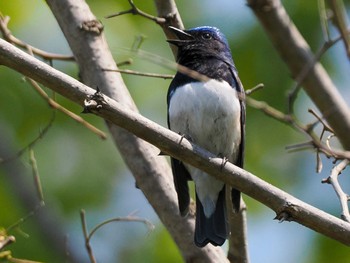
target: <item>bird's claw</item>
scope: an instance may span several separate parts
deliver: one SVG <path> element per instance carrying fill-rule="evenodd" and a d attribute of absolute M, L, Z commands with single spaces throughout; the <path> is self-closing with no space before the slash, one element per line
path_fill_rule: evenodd
<path fill-rule="evenodd" d="M 222 158 L 222 162 L 220 167 L 221 169 L 222 171 L 223 169 L 228 161 L 229 161 L 227 157 L 223 156 Z"/>
<path fill-rule="evenodd" d="M 181 137 L 179 141 L 179 144 L 181 144 L 184 138 L 190 141 L 191 141 L 191 140 L 190 136 L 184 134 L 180 132 L 178 133 Z"/>

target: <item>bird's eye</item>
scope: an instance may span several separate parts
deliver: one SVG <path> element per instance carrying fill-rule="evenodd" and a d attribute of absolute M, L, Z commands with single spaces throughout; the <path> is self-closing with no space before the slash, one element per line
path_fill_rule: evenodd
<path fill-rule="evenodd" d="M 203 33 L 202 36 L 203 39 L 208 40 L 212 38 L 211 34 L 207 33 Z"/>

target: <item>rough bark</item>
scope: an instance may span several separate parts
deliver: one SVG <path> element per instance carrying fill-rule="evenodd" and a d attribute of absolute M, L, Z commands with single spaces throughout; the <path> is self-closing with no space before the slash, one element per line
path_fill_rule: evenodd
<path fill-rule="evenodd" d="M 247 0 L 247 3 L 251 8 L 265 30 L 275 48 L 288 67 L 293 78 L 299 82 L 299 78 L 303 71 L 309 69 L 307 73 L 301 82 L 303 88 L 321 112 L 323 116 L 334 130 L 335 134 L 342 144 L 345 149 L 350 150 L 350 138 L 349 134 L 350 128 L 350 112 L 349 107 L 339 92 L 324 68 L 320 63 L 314 61 L 314 56 L 308 44 L 298 30 L 293 22 L 288 15 L 280 0 Z"/>

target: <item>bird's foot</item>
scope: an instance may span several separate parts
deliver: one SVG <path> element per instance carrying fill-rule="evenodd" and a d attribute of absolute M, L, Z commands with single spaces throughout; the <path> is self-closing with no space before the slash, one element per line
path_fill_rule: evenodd
<path fill-rule="evenodd" d="M 184 138 L 190 141 L 191 141 L 191 137 L 180 132 L 178 133 L 181 137 L 179 143 L 180 144 L 181 144 Z"/>
<path fill-rule="evenodd" d="M 222 158 L 222 162 L 220 167 L 221 169 L 222 171 L 223 169 L 228 161 L 229 161 L 227 157 L 223 156 L 220 154 L 219 153 L 219 157 Z"/>

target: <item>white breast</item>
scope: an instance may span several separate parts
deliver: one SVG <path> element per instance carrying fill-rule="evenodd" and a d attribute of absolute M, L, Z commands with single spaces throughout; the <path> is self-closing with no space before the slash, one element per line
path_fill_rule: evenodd
<path fill-rule="evenodd" d="M 187 84 L 177 89 L 172 96 L 169 106 L 169 119 L 171 130 L 181 133 L 190 138 L 195 143 L 215 154 L 227 157 L 230 161 L 234 161 L 232 156 L 234 150 L 240 143 L 241 134 L 240 119 L 240 103 L 236 91 L 225 81 L 220 82 L 213 79 L 204 83 L 199 82 Z"/>
<path fill-rule="evenodd" d="M 170 100 L 169 109 L 169 120 L 171 130 L 182 134 L 196 144 L 217 155 L 228 158 L 232 162 L 236 161 L 237 153 L 241 139 L 241 127 L 240 122 L 241 112 L 240 103 L 236 92 L 227 82 L 214 80 L 213 79 L 204 83 L 202 82 L 190 83 L 176 89 Z M 208 216 L 214 211 L 218 193 L 222 189 L 223 183 L 193 167 L 189 165 L 186 165 L 196 185 L 197 193 L 204 207 L 204 212 Z"/>

